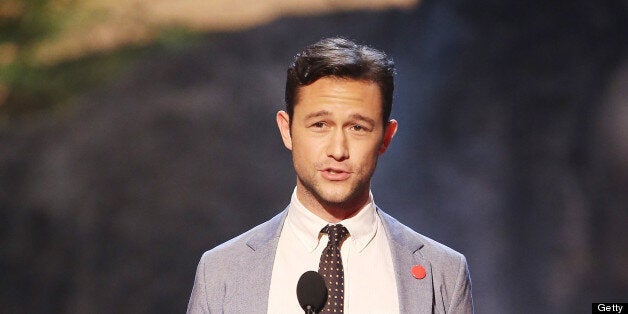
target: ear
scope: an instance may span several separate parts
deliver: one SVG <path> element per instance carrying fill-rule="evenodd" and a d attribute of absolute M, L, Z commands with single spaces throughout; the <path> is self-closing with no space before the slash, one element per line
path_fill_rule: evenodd
<path fill-rule="evenodd" d="M 387 149 L 393 137 L 396 133 L 398 126 L 397 120 L 391 119 L 387 124 L 385 128 L 383 141 L 380 147 L 379 152 L 380 155 L 384 153 Z"/>
<path fill-rule="evenodd" d="M 277 112 L 276 119 L 279 130 L 284 144 L 287 149 L 292 150 L 292 142 L 290 128 L 290 120 L 289 115 L 284 111 L 282 110 Z"/>

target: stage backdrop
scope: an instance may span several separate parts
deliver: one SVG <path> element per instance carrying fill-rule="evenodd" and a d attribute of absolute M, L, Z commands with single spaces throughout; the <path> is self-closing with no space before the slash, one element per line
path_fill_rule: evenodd
<path fill-rule="evenodd" d="M 240 31 L 203 33 L 169 50 L 156 46 L 141 51 L 122 73 L 106 80 L 106 84 L 86 90 L 65 109 L 32 114 L 3 125 L 0 134 L 0 313 L 182 313 L 185 309 L 201 253 L 275 215 L 288 204 L 295 181 L 289 152 L 283 147 L 273 118 L 282 107 L 286 68 L 297 50 L 323 37 L 341 35 L 389 52 L 398 67 L 393 114 L 401 126 L 388 153 L 382 157 L 372 187 L 377 204 L 410 227 L 467 255 L 470 267 L 477 313 L 586 313 L 593 302 L 624 301 L 628 295 L 628 191 L 627 112 L 628 68 L 626 64 L 627 13 L 624 1 L 521 2 L 517 1 L 425 1 L 412 10 L 349 11 L 305 17 L 286 17 Z"/>

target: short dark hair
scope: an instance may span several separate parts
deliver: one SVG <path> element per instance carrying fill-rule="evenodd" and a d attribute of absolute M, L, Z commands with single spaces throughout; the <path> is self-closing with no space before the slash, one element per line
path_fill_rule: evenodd
<path fill-rule="evenodd" d="M 291 124 L 295 105 L 298 100 L 298 89 L 313 83 L 320 78 L 329 76 L 374 82 L 379 86 L 382 99 L 382 115 L 384 126 L 388 122 L 392 107 L 394 84 L 394 62 L 383 52 L 364 45 L 359 45 L 345 38 L 336 37 L 323 39 L 307 47 L 301 52 L 296 55 L 293 62 L 287 71 L 287 76 L 285 94 L 285 100 L 286 110 L 290 118 Z"/>

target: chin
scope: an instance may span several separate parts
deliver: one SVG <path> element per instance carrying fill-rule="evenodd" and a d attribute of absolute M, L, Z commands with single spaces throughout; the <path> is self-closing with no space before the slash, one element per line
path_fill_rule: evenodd
<path fill-rule="evenodd" d="M 326 204 L 339 206 L 340 205 L 346 204 L 350 202 L 350 199 L 349 199 L 345 197 L 324 197 L 320 198 L 321 203 L 325 203 Z"/>
<path fill-rule="evenodd" d="M 356 193 L 347 192 L 341 193 L 336 192 L 338 191 L 332 191 L 328 193 L 318 193 L 319 202 L 337 206 L 346 205 L 356 202 L 358 197 Z"/>
<path fill-rule="evenodd" d="M 313 180 L 304 180 L 300 177 L 298 177 L 301 184 L 307 193 L 314 197 L 320 204 L 339 208 L 352 206 L 359 201 L 365 188 L 367 190 L 366 194 L 368 195 L 368 185 L 358 184 L 352 181 L 332 182 Z"/>

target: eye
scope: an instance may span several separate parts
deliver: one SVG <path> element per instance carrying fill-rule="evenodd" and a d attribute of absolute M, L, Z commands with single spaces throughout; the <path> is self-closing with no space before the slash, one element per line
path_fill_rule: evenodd
<path fill-rule="evenodd" d="M 354 125 L 350 128 L 354 131 L 362 132 L 367 131 L 366 127 L 365 127 L 361 125 L 357 124 L 355 125 Z"/>
<path fill-rule="evenodd" d="M 315 128 L 323 128 L 325 125 L 325 123 L 321 121 L 320 122 L 316 122 L 311 125 Z"/>

